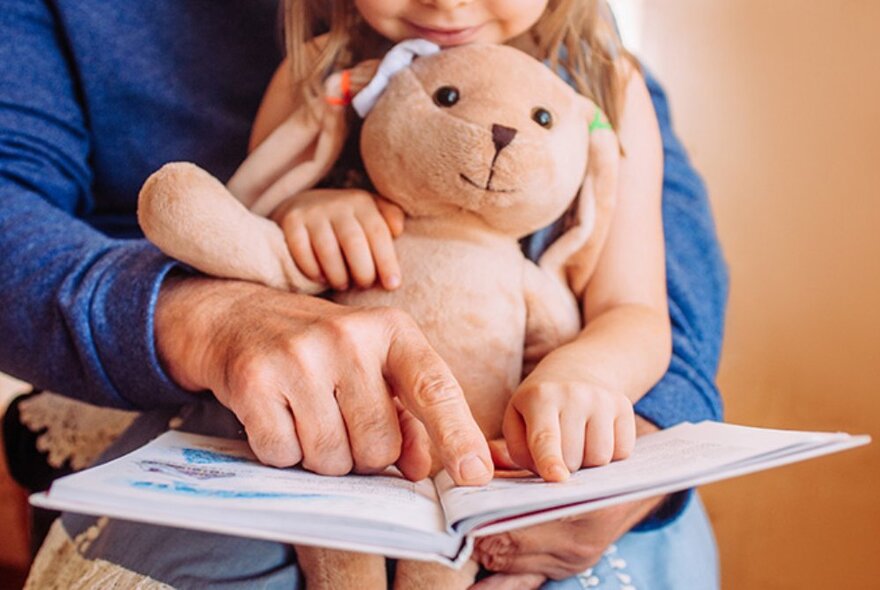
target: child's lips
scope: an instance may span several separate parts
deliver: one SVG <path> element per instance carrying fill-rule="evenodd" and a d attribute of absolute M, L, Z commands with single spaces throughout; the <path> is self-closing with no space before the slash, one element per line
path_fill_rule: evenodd
<path fill-rule="evenodd" d="M 466 43 L 473 40 L 483 25 L 461 28 L 436 28 L 423 26 L 412 22 L 407 22 L 417 36 L 434 42 L 442 46 L 457 45 Z"/>

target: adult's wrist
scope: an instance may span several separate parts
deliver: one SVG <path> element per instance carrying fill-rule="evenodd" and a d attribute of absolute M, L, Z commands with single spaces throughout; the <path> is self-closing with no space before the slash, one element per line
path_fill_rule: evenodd
<path fill-rule="evenodd" d="M 209 373 L 216 353 L 211 345 L 216 330 L 240 297 L 244 297 L 261 287 L 238 282 L 172 273 L 165 279 L 160 290 L 155 309 L 154 332 L 157 352 L 160 362 L 170 378 L 182 388 L 193 392 L 208 389 L 211 382 Z"/>

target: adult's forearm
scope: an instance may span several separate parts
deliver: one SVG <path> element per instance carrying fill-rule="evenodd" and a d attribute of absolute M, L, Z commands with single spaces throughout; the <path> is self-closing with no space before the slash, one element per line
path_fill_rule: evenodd
<path fill-rule="evenodd" d="M 0 341 L 0 369 L 41 388 L 49 389 L 96 404 L 140 409 L 183 402 L 186 396 L 165 376 L 157 360 L 152 338 L 152 308 L 162 277 L 175 264 L 143 241 L 122 241 L 109 239 L 16 184 L 0 178 L 0 329 L 5 335 Z"/>
<path fill-rule="evenodd" d="M 109 238 L 75 217 L 89 214 L 94 207 L 94 138 L 81 102 L 83 91 L 77 80 L 55 11 L 43 2 L 16 0 L 4 3 L 0 20 L 0 149 L 0 334 L 0 369 L 42 387 L 98 404 L 142 408 L 178 403 L 189 398 L 165 377 L 156 357 L 152 337 L 152 308 L 162 277 L 175 263 L 142 240 L 124 241 Z"/>

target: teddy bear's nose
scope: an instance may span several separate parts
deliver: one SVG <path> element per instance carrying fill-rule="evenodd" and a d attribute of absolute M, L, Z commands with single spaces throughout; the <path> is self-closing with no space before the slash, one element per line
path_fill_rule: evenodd
<path fill-rule="evenodd" d="M 492 129 L 492 136 L 496 151 L 497 152 L 501 150 L 512 142 L 518 130 L 497 124 L 493 124 Z"/>

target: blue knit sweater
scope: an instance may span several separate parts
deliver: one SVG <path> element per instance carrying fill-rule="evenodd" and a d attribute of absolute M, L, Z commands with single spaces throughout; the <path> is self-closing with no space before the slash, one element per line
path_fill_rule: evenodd
<path fill-rule="evenodd" d="M 141 238 L 135 218 L 137 192 L 145 177 L 169 160 L 190 160 L 226 180 L 245 156 L 249 128 L 266 85 L 281 57 L 274 0 L 151 0 L 147 2 L 94 0 L 3 0 L 0 24 L 0 369 L 39 386 L 97 404 L 131 408 L 149 408 L 186 402 L 190 396 L 173 384 L 158 363 L 152 331 L 154 308 L 160 283 L 175 264 Z M 668 285 L 674 352 L 669 373 L 636 407 L 639 413 L 660 426 L 721 417 L 721 401 L 713 381 L 719 357 L 727 283 L 704 186 L 672 131 L 663 89 L 648 78 L 662 131 L 665 151 L 663 210 L 667 244 Z"/>

